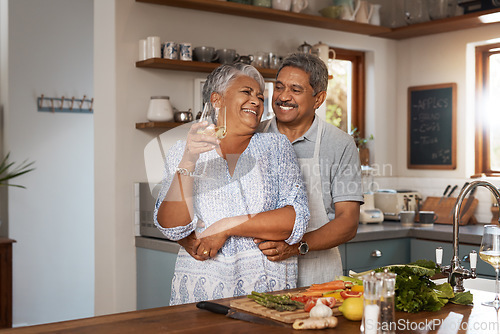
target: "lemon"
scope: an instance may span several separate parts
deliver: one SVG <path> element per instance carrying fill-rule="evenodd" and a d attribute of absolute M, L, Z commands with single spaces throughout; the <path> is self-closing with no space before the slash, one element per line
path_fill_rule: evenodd
<path fill-rule="evenodd" d="M 349 320 L 355 321 L 359 321 L 362 319 L 363 311 L 363 298 L 361 297 L 351 297 L 353 298 L 348 298 L 343 301 L 342 305 L 339 306 L 339 310 L 343 315 L 343 316 Z"/>

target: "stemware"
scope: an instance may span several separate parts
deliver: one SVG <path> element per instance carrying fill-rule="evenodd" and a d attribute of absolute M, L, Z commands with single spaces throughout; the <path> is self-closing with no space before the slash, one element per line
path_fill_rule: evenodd
<path fill-rule="evenodd" d="M 215 135 L 217 138 L 222 139 L 226 136 L 227 132 L 226 123 L 226 108 L 215 108 L 211 103 L 207 102 L 204 106 L 202 114 L 198 122 L 209 122 L 206 128 L 198 130 L 198 134 L 199 133 L 210 135 Z"/>
<path fill-rule="evenodd" d="M 485 225 L 481 244 L 479 254 L 480 258 L 485 262 L 493 266 L 496 272 L 495 291 L 496 296 L 494 300 L 489 302 L 483 302 L 482 305 L 494 307 L 498 309 L 500 307 L 499 288 L 500 257 L 500 226 L 496 225 Z"/>

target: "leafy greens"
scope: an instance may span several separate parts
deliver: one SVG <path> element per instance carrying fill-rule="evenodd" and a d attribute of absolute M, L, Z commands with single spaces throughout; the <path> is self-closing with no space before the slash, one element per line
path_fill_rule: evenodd
<path fill-rule="evenodd" d="M 454 293 L 452 286 L 448 283 L 436 284 L 429 278 L 440 272 L 439 268 L 433 261 L 423 260 L 418 261 L 405 265 L 394 265 L 378 268 L 373 271 L 377 272 L 381 272 L 386 269 L 397 274 L 395 288 L 395 304 L 396 310 L 414 313 L 421 311 L 438 311 L 449 302 L 457 304 L 466 305 L 472 304 L 473 298 L 471 292 Z M 370 272 L 365 272 L 352 275 L 358 278 Z"/>

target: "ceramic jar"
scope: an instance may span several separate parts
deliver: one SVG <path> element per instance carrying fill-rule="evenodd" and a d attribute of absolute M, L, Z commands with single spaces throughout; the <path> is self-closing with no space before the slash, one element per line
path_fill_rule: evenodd
<path fill-rule="evenodd" d="M 148 109 L 147 114 L 147 119 L 152 122 L 159 122 L 172 121 L 174 117 L 173 109 L 168 96 L 152 96 L 150 100 Z"/>

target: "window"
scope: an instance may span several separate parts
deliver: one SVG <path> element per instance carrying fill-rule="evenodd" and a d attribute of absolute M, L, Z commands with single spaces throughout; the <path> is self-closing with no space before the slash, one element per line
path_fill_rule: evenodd
<path fill-rule="evenodd" d="M 475 176 L 479 176 L 483 174 L 489 176 L 500 176 L 500 95 L 497 93 L 500 92 L 500 43 L 495 44 L 479 46 L 476 49 L 476 123 L 475 146 Z"/>
<path fill-rule="evenodd" d="M 364 113 L 365 101 L 364 52 L 336 48 L 330 49 L 329 62 L 328 66 L 329 70 L 329 80 L 326 103 L 326 121 L 349 133 L 357 127 L 360 137 L 364 137 L 365 123 Z"/>

